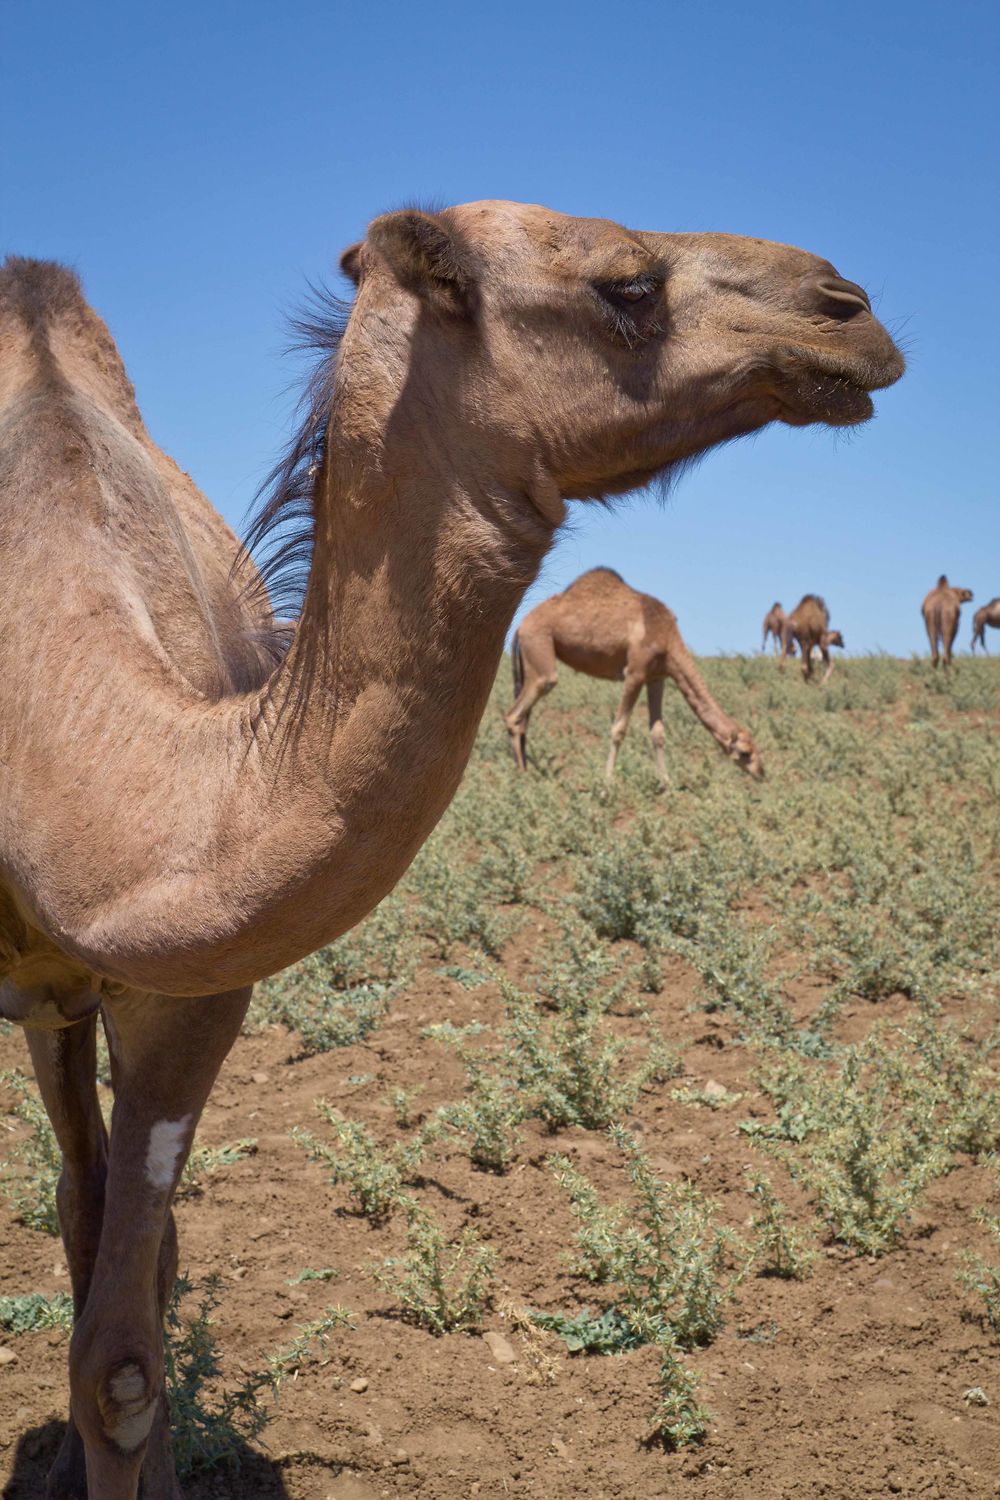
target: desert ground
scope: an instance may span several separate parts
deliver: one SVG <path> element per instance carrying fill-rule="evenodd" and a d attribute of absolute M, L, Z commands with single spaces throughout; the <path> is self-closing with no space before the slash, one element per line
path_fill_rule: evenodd
<path fill-rule="evenodd" d="M 639 707 L 609 791 L 601 778 L 617 687 L 565 673 L 531 720 L 528 774 L 515 774 L 500 716 L 511 697 L 506 663 L 459 795 L 397 892 L 336 946 L 262 985 L 206 1111 L 177 1209 L 185 1290 L 174 1305 L 168 1359 L 185 1498 L 255 1500 L 491 1500 L 519 1496 L 550 1500 L 799 1500 L 972 1500 L 1000 1493 L 1000 1083 L 998 1077 L 1000 786 L 1000 662 L 962 659 L 950 677 L 918 661 L 846 659 L 822 690 L 758 657 L 703 660 L 713 693 L 758 739 L 768 774 L 758 785 L 726 761 L 671 688 L 664 705 L 671 788 L 661 792 Z M 0 1474 L 8 1500 L 40 1498 L 66 1413 L 66 1268 L 53 1218 L 54 1152 L 35 1107 L 22 1035 L 0 1034 Z"/>

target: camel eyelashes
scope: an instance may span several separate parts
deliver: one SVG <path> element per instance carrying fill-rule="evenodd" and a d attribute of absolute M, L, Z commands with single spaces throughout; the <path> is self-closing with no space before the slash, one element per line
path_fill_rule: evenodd
<path fill-rule="evenodd" d="M 658 294 L 662 288 L 663 281 L 652 275 L 644 275 L 624 282 L 598 283 L 595 288 L 601 297 L 615 305 L 623 302 L 635 305 Z"/>

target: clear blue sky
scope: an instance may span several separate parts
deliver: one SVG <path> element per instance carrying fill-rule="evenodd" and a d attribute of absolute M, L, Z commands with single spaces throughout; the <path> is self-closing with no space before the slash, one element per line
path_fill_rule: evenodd
<path fill-rule="evenodd" d="M 779 427 L 712 455 L 684 479 L 665 508 L 642 496 L 610 515 L 582 505 L 547 566 L 535 598 L 601 561 L 672 604 L 691 643 L 701 651 L 752 649 L 763 612 L 778 597 L 789 607 L 805 589 L 824 592 L 851 651 L 921 649 L 920 599 L 942 570 L 984 600 L 1000 592 L 1000 512 L 997 477 L 998 202 L 995 146 L 999 7 L 985 3 L 827 3 L 531 3 L 273 3 L 71 4 L 8 0 L 0 59 L 0 248 L 73 262 L 120 345 L 151 432 L 237 524 L 284 435 L 290 409 L 283 317 L 376 213 L 404 202 L 509 197 L 652 229 L 717 229 L 792 242 L 824 255 L 870 291 L 880 314 L 908 343 L 910 374 L 879 400 L 876 422 L 849 436 Z"/>

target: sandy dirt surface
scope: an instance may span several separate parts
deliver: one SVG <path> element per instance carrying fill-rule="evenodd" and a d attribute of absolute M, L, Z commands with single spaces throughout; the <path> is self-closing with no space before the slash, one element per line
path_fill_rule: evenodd
<path fill-rule="evenodd" d="M 290 1125 L 314 1123 L 313 1100 L 325 1094 L 378 1131 L 395 1123 L 382 1097 L 389 1088 L 425 1085 L 424 1107 L 457 1094 L 457 1065 L 419 1036 L 430 1020 L 489 1019 L 493 986 L 467 991 L 447 977 L 422 975 L 368 1044 L 295 1062 L 295 1039 L 277 1028 L 237 1042 L 206 1112 L 200 1139 L 212 1145 L 255 1136 L 258 1153 L 225 1169 L 178 1207 L 183 1266 L 196 1278 L 215 1271 L 225 1280 L 217 1330 L 232 1367 L 255 1367 L 333 1299 L 353 1310 L 358 1327 L 336 1335 L 322 1363 L 309 1365 L 283 1389 L 264 1456 L 249 1456 L 239 1476 L 207 1476 L 188 1485 L 189 1500 L 235 1495 L 251 1500 L 370 1500 L 409 1495 L 431 1500 L 517 1496 L 629 1500 L 681 1494 L 712 1500 L 790 1497 L 868 1500 L 893 1494 L 939 1500 L 996 1495 L 1000 1468 L 1000 1357 L 955 1281 L 955 1244 L 967 1241 L 970 1209 L 989 1195 L 988 1169 L 965 1164 L 935 1183 L 902 1248 L 870 1261 L 830 1248 L 804 1283 L 760 1277 L 745 1284 L 720 1336 L 692 1358 L 714 1421 L 705 1444 L 677 1454 L 643 1444 L 657 1362 L 651 1349 L 612 1357 L 563 1358 L 553 1385 L 534 1385 L 519 1333 L 495 1314 L 486 1325 L 502 1335 L 516 1357 L 503 1363 L 479 1334 L 432 1337 L 394 1317 L 391 1300 L 364 1275 L 365 1264 L 401 1247 L 398 1228 L 371 1229 L 287 1135 Z M 587 1299 L 587 1291 L 559 1263 L 573 1231 L 565 1200 L 542 1165 L 553 1139 L 529 1126 L 525 1153 L 505 1178 L 477 1172 L 456 1152 L 430 1166 L 422 1192 L 450 1228 L 471 1221 L 500 1253 L 499 1279 L 519 1302 L 551 1310 Z M 11 1341 L 17 1361 L 0 1367 L 0 1468 L 9 1500 L 40 1497 L 65 1412 L 67 1334 L 52 1330 Z M 679 1105 L 662 1088 L 644 1097 L 631 1121 L 663 1175 L 691 1179 L 718 1200 L 736 1225 L 748 1212 L 741 1171 L 753 1158 L 731 1112 Z M 745 1091 L 739 1114 L 754 1103 L 725 1019 L 689 1013 L 690 980 L 676 971 L 653 1006 L 668 1035 L 682 1043 L 686 1078 Z M 21 1227 L 0 1209 L 1 1292 L 65 1290 L 68 1281 L 58 1241 Z M 610 1193 L 621 1192 L 621 1174 L 606 1138 L 580 1130 L 562 1133 L 558 1144 Z M 1 1064 L 25 1066 L 24 1041 L 14 1034 L 0 1040 Z M 304 1267 L 338 1269 L 336 1282 L 288 1285 Z M 965 1393 L 982 1388 L 992 1404 L 974 1406 Z"/>

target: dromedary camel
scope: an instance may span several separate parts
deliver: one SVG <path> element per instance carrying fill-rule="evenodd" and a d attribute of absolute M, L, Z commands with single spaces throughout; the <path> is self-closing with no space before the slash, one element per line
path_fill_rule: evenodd
<path fill-rule="evenodd" d="M 822 682 L 826 683 L 835 667 L 830 655 L 830 646 L 844 649 L 844 640 L 839 630 L 829 630 L 829 612 L 824 600 L 816 594 L 806 594 L 785 621 L 782 634 L 782 651 L 778 667 L 783 671 L 786 658 L 794 653 L 795 642 L 801 651 L 803 680 L 810 681 L 813 674 L 812 652 L 818 648 L 826 667 Z"/>
<path fill-rule="evenodd" d="M 773 648 L 776 653 L 781 648 L 783 627 L 786 616 L 780 602 L 776 601 L 764 618 L 761 651 L 766 650 L 769 637 L 773 638 Z"/>
<path fill-rule="evenodd" d="M 664 679 L 671 677 L 694 712 L 729 757 L 755 777 L 762 775 L 762 762 L 752 736 L 721 709 L 712 696 L 681 637 L 674 613 L 658 600 L 633 589 L 612 569 L 599 567 L 585 573 L 566 589 L 537 605 L 522 621 L 512 643 L 515 702 L 505 718 L 516 762 L 523 771 L 526 767 L 526 734 L 531 711 L 538 699 L 557 684 L 557 660 L 586 675 L 624 683 L 612 728 L 606 775 L 611 780 L 619 748 L 642 687 L 646 687 L 651 738 L 662 783 L 668 785 L 662 705 Z"/>
<path fill-rule="evenodd" d="M 985 632 L 986 625 L 1000 630 L 1000 596 L 990 601 L 975 612 L 971 648 L 974 653 L 977 642 L 987 651 Z"/>
<path fill-rule="evenodd" d="M 922 613 L 930 644 L 932 665 L 937 668 L 942 657 L 945 668 L 950 668 L 952 661 L 952 648 L 958 632 L 961 604 L 973 601 L 972 590 L 950 586 L 946 575 L 941 575 L 936 585 L 926 596 L 922 605 Z"/>
<path fill-rule="evenodd" d="M 643 233 L 529 206 L 494 202 L 381 216 L 343 262 L 359 285 L 348 318 L 317 318 L 310 333 L 321 349 L 305 415 L 255 530 L 291 566 L 309 554 L 304 601 L 288 650 L 251 572 L 233 573 L 238 543 L 193 485 L 150 441 L 114 345 L 66 269 L 15 258 L 0 275 L 0 556 L 5 588 L 0 643 L 0 1013 L 25 1025 L 37 1078 L 64 1155 L 58 1199 L 77 1315 L 69 1353 L 72 1418 L 50 1481 L 49 1497 L 135 1500 L 141 1470 L 145 1500 L 176 1500 L 165 1408 L 161 1318 L 178 1262 L 170 1201 L 208 1093 L 243 1020 L 252 983 L 337 937 L 367 913 L 398 880 L 452 798 L 469 755 L 514 611 L 565 515 L 565 498 L 596 498 L 631 490 L 716 444 L 775 422 L 852 426 L 873 414 L 869 392 L 895 382 L 904 362 L 861 291 L 818 258 L 787 246 L 723 235 Z M 96 1016 L 109 1035 L 115 1098 L 109 1141 L 94 1092 Z"/>

